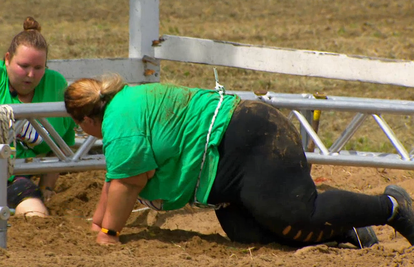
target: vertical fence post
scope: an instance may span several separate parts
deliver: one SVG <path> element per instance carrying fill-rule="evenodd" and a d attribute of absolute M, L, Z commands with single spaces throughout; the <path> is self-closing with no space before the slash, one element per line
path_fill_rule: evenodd
<path fill-rule="evenodd" d="M 11 150 L 9 145 L 4 144 L 0 144 L 0 248 L 7 248 L 7 221 L 10 215 L 10 211 L 7 205 L 7 191 L 8 169 L 8 159 L 11 154 Z"/>
<path fill-rule="evenodd" d="M 141 59 L 144 71 L 138 75 L 144 75 L 144 80 L 139 83 L 160 82 L 160 61 L 154 58 L 155 54 L 153 45 L 153 41 L 159 40 L 159 0 L 130 0 L 129 25 L 129 58 L 134 59 Z M 133 72 L 130 74 L 135 75 L 134 70 L 127 70 Z"/>
<path fill-rule="evenodd" d="M 158 40 L 159 36 L 159 0 L 130 0 L 129 23 L 129 58 L 143 58 L 145 55 L 150 57 L 154 57 L 154 50 L 152 46 L 152 41 Z"/>

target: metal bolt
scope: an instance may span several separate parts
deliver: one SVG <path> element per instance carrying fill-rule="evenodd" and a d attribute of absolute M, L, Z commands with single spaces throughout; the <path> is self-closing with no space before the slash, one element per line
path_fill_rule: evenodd
<path fill-rule="evenodd" d="M 0 207 L 0 220 L 8 220 L 10 216 L 10 211 L 8 207 Z"/>
<path fill-rule="evenodd" d="M 3 159 L 10 157 L 11 153 L 11 149 L 9 145 L 1 144 L 0 147 L 0 158 L 4 158 Z"/>

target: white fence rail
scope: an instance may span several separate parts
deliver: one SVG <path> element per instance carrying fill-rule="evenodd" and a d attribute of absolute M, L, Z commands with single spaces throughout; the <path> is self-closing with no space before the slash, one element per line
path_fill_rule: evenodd
<path fill-rule="evenodd" d="M 159 39 L 155 48 L 155 58 L 159 59 L 204 64 L 232 67 L 276 73 L 356 81 L 397 85 L 410 87 L 414 87 L 414 62 L 381 58 L 375 58 L 359 56 L 351 56 L 328 52 L 301 50 L 271 47 L 255 46 L 247 44 L 210 40 L 177 36 L 165 35 Z"/>

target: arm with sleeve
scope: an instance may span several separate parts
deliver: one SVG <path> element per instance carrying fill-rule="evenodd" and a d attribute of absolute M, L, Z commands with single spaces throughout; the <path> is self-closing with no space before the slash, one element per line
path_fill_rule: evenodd
<path fill-rule="evenodd" d="M 32 103 L 56 102 L 60 102 L 64 100 L 64 91 L 67 86 L 67 82 L 61 74 L 52 70 L 46 69 L 45 73 L 39 84 L 35 89 Z M 74 129 L 75 125 L 74 121 L 69 117 L 56 117 L 47 119 L 52 126 L 68 145 L 71 146 L 75 144 L 75 133 Z M 36 145 L 30 147 L 23 142 L 17 142 L 16 147 L 16 158 L 28 158 L 46 154 L 51 151 L 50 147 L 43 141 Z M 12 96 L 9 91 L 8 77 L 5 65 L 3 61 L 0 61 L 0 104 L 20 104 L 22 103 L 17 96 Z"/>

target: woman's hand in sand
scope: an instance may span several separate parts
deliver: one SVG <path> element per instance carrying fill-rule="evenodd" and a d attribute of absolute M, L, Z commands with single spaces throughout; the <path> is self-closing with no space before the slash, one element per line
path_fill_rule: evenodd
<path fill-rule="evenodd" d="M 106 234 L 101 231 L 98 234 L 96 241 L 98 244 L 105 245 L 114 245 L 120 243 L 119 238 L 118 236 L 111 236 Z"/>

